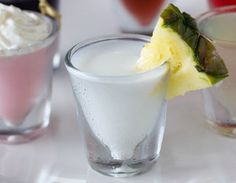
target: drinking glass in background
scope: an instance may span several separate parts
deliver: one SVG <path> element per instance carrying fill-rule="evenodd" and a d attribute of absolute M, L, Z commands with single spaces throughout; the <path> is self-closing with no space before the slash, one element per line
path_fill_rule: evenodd
<path fill-rule="evenodd" d="M 119 25 L 122 32 L 135 33 L 147 34 L 151 34 L 152 33 L 159 15 L 165 1 L 166 0 L 113 0 L 112 2 L 114 11 L 117 18 L 117 21 Z"/>
<path fill-rule="evenodd" d="M 208 1 L 210 8 L 222 7 L 223 6 L 236 5 L 236 1 L 234 0 L 208 0 Z"/>
<path fill-rule="evenodd" d="M 83 42 L 76 45 L 67 53 L 66 60 L 66 66 L 71 78 L 74 93 L 79 109 L 82 109 L 86 120 L 82 124 L 87 147 L 87 154 L 89 163 L 93 169 L 106 175 L 117 177 L 124 177 L 138 174 L 147 170 L 153 165 L 160 155 L 161 146 L 165 127 L 166 103 L 165 99 L 166 93 L 168 73 L 168 65 L 164 64 L 158 68 L 144 73 L 132 73 L 120 74 L 119 68 L 134 68 L 129 65 L 130 61 L 134 64 L 139 57 L 141 49 L 148 42 L 149 36 L 130 35 L 122 35 L 103 37 Z M 82 67 L 90 66 L 92 71 L 99 69 L 100 75 L 90 71 L 85 71 Z M 105 67 L 109 67 L 115 75 L 104 75 Z M 114 67 L 114 66 L 117 62 L 120 66 Z M 121 67 L 119 63 L 123 63 Z"/>
<path fill-rule="evenodd" d="M 214 9 L 199 16 L 197 20 L 200 30 L 206 37 L 210 39 L 215 46 L 219 54 L 224 60 L 226 65 L 229 72 L 229 77 L 215 86 L 209 89 L 203 91 L 204 100 L 205 106 L 205 111 L 208 123 L 213 127 L 220 133 L 232 137 L 236 137 L 236 77 L 236 12 L 236 6 L 228 6 Z"/>
<path fill-rule="evenodd" d="M 43 19 L 45 22 L 49 22 L 52 27 L 51 31 L 48 37 L 41 41 L 37 41 L 32 45 L 17 49 L 8 49 L 0 51 L 0 129 L 0 141 L 4 143 L 23 143 L 35 138 L 42 134 L 49 124 L 49 121 L 51 109 L 51 104 L 50 100 L 51 98 L 52 76 L 52 62 L 57 48 L 58 24 L 53 20 L 36 12 L 32 12 Z"/>
<path fill-rule="evenodd" d="M 19 8 L 24 10 L 28 10 L 33 11 L 40 12 L 39 5 L 39 4 L 41 0 L 0 0 L 0 3 L 8 5 L 13 5 Z M 54 56 L 53 59 L 53 67 L 54 69 L 58 69 L 60 66 L 61 60 L 61 56 L 59 52 L 57 51 Z M 59 0 L 48 0 L 45 2 L 48 2 L 50 6 L 51 6 L 56 9 L 55 10 L 59 11 L 59 7 L 60 3 Z M 57 49 L 58 51 L 59 43 L 59 37 L 58 35 L 57 42 Z"/>

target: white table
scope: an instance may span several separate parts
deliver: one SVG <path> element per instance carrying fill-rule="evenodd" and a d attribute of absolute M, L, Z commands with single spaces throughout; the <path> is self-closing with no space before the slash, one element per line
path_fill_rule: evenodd
<path fill-rule="evenodd" d="M 38 139 L 29 143 L 21 145 L 0 145 L 0 183 L 134 183 L 232 183 L 236 182 L 236 139 L 227 138 L 214 133 L 208 129 L 204 120 L 201 96 L 199 92 L 195 92 L 188 94 L 184 97 L 179 97 L 169 102 L 168 113 L 167 126 L 160 158 L 152 170 L 142 175 L 130 178 L 118 179 L 104 176 L 97 173 L 88 167 L 79 130 L 80 126 L 76 119 L 75 104 L 69 80 L 69 79 L 63 66 L 61 69 L 55 72 L 53 90 L 53 109 L 51 122 L 48 130 L 45 135 Z M 64 54 L 69 47 L 81 40 L 93 36 L 110 33 L 118 33 L 118 28 L 115 22 L 109 0 L 62 0 L 63 26 L 61 37 L 61 53 Z M 206 9 L 206 5 L 204 1 L 198 0 L 179 0 L 177 3 L 181 8 L 191 12 L 195 15 Z M 202 6 L 201 10 L 194 8 L 200 6 L 193 3 L 200 3 Z"/>

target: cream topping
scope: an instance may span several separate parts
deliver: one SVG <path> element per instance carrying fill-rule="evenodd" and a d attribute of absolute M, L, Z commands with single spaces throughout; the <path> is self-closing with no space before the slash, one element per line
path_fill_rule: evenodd
<path fill-rule="evenodd" d="M 0 3 L 0 50 L 18 49 L 27 47 L 45 39 L 51 34 L 52 30 L 52 25 L 50 21 L 49 21 L 39 14 L 27 11 L 24 11 L 20 9 L 13 6 L 7 6 Z"/>

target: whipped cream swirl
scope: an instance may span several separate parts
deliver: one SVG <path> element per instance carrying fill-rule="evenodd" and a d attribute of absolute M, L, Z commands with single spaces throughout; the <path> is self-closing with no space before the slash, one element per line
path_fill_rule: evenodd
<path fill-rule="evenodd" d="M 50 21 L 40 14 L 27 11 L 23 11 L 20 9 L 13 6 L 7 6 L 0 3 L 0 50 L 5 50 L 25 48 L 45 39 L 51 34 L 53 27 L 51 21 Z"/>

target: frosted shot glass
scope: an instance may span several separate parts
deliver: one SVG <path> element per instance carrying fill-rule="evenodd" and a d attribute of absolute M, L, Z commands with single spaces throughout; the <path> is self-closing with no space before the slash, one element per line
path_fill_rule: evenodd
<path fill-rule="evenodd" d="M 135 175 L 146 171 L 155 163 L 159 156 L 165 127 L 166 115 L 166 91 L 169 67 L 166 63 L 156 69 L 142 73 L 136 73 L 125 75 L 107 76 L 81 71 L 73 61 L 73 57 L 82 55 L 90 59 L 94 52 L 94 47 L 105 50 L 102 54 L 109 52 L 109 47 L 118 48 L 112 50 L 117 53 L 121 53 L 117 45 L 134 44 L 139 44 L 140 48 L 125 50 L 129 52 L 133 50 L 132 54 L 139 55 L 144 44 L 148 42 L 149 37 L 137 35 L 124 34 L 97 38 L 89 40 L 79 43 L 69 50 L 66 57 L 65 64 L 71 78 L 75 98 L 77 102 L 78 109 L 82 110 L 86 120 L 81 123 L 83 127 L 84 138 L 86 142 L 88 162 L 93 169 L 103 174 L 116 177 L 123 177 Z"/>
<path fill-rule="evenodd" d="M 19 49 L 12 49 L 0 51 L 0 142 L 5 143 L 23 143 L 33 139 L 41 135 L 48 126 L 51 108 L 50 104 L 52 80 L 52 60 L 56 51 L 57 45 L 57 37 L 58 31 L 56 22 L 46 17 L 35 12 L 31 12 L 37 14 L 47 21 L 52 22 L 52 29 L 50 35 L 45 40 L 39 41 L 30 46 Z"/>
<path fill-rule="evenodd" d="M 203 14 L 199 16 L 197 20 L 200 31 L 209 39 L 210 39 L 215 46 L 218 53 L 224 60 L 227 68 L 229 72 L 229 77 L 224 80 L 215 86 L 209 89 L 203 91 L 205 109 L 205 113 L 208 124 L 215 130 L 221 134 L 232 137 L 236 137 L 236 101 L 235 103 L 236 95 L 236 38 L 235 34 L 236 30 L 236 6 L 227 6 L 225 7 L 217 8 Z"/>

